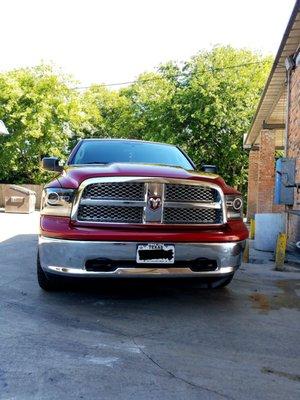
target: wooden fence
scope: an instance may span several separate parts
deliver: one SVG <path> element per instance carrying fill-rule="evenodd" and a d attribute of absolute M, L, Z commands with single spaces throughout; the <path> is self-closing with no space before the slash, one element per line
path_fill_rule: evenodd
<path fill-rule="evenodd" d="M 19 184 L 21 185 L 17 185 L 31 190 L 35 192 L 36 194 L 36 209 L 40 209 L 41 197 L 43 186 L 44 185 L 26 184 Z M 10 184 L 0 184 L 0 207 L 4 207 L 4 189 L 6 186 L 10 186 Z"/>

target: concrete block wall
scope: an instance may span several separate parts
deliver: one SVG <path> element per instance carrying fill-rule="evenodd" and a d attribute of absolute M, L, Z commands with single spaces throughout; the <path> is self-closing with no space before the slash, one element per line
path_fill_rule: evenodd
<path fill-rule="evenodd" d="M 36 193 L 36 209 L 38 210 L 40 209 L 41 197 L 42 192 L 43 188 L 43 185 L 27 184 L 21 184 L 17 186 L 19 186 L 32 190 Z M 0 207 L 4 207 L 4 188 L 7 186 L 11 186 L 8 184 L 0 184 Z"/>

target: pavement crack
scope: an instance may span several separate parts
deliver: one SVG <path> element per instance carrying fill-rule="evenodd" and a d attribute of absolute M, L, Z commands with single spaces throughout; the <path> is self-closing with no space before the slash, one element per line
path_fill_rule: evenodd
<path fill-rule="evenodd" d="M 262 373 L 268 374 L 272 374 L 277 375 L 277 376 L 286 378 L 293 381 L 299 382 L 300 380 L 300 375 L 293 374 L 281 371 L 275 370 L 271 368 L 263 367 L 261 370 Z"/>
<path fill-rule="evenodd" d="M 147 353 L 144 351 L 142 347 L 137 344 L 134 337 L 130 338 L 134 344 L 141 353 L 152 363 L 161 370 L 167 374 L 172 378 L 180 381 L 192 387 L 212 393 L 213 393 L 223 398 L 231 400 L 234 400 L 234 398 L 227 395 L 225 395 L 213 389 L 211 389 L 205 386 L 203 386 L 187 380 L 175 374 L 162 366 L 156 361 Z"/>

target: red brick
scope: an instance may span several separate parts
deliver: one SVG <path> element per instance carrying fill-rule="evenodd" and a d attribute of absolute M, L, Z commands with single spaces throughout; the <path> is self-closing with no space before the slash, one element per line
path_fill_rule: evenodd
<path fill-rule="evenodd" d="M 272 212 L 273 210 L 274 187 L 275 179 L 275 131 L 263 130 L 261 132 L 260 139 L 259 162 L 258 169 L 257 210 L 258 213 Z"/>
<path fill-rule="evenodd" d="M 289 117 L 288 146 L 287 156 L 296 159 L 296 182 L 300 183 L 300 66 L 292 72 L 291 79 L 290 104 Z M 293 215 L 289 215 L 288 220 L 288 241 L 292 244 L 300 240 L 300 216 Z M 294 210 L 300 210 L 300 195 L 295 188 L 294 197 L 294 204 L 291 208 Z"/>
<path fill-rule="evenodd" d="M 251 150 L 249 154 L 248 180 L 248 187 L 247 210 L 247 219 L 253 218 L 255 214 L 257 211 L 257 200 L 258 192 L 257 194 L 258 184 L 258 173 L 259 155 L 259 151 L 257 150 Z"/>

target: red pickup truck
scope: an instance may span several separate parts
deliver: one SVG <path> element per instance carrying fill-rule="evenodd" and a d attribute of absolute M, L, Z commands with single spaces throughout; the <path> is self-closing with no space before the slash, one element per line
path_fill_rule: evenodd
<path fill-rule="evenodd" d="M 57 158 L 49 157 L 43 159 L 43 167 L 47 170 L 60 172 L 59 176 L 45 186 L 42 198 L 39 242 L 38 246 L 37 269 L 38 282 L 43 290 L 55 290 L 65 277 L 94 278 L 119 277 L 125 278 L 140 277 L 184 277 L 205 279 L 212 288 L 228 285 L 240 264 L 248 232 L 242 218 L 242 198 L 239 192 L 225 184 L 224 180 L 216 174 L 205 172 L 196 172 L 194 163 L 179 147 L 166 144 L 134 140 L 84 139 L 75 146 L 65 166 L 61 167 Z"/>

